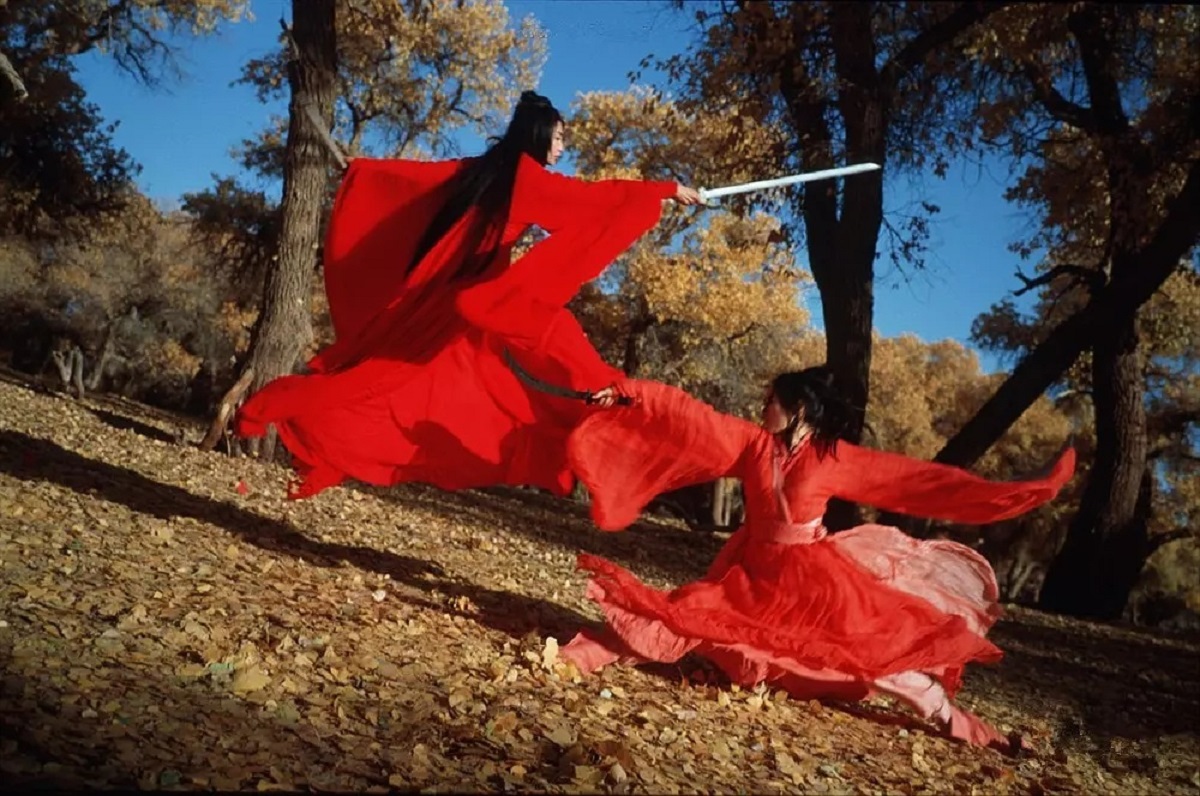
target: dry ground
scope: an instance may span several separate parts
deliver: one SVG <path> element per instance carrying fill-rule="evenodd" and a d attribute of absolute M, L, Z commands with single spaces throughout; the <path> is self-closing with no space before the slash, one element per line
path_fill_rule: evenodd
<path fill-rule="evenodd" d="M 603 534 L 590 527 L 582 507 L 516 489 L 449 494 L 430 489 L 333 489 L 307 502 L 284 501 L 284 469 L 173 444 L 179 420 L 111 398 L 78 401 L 33 390 L 10 376 L 0 379 L 0 776 L 13 786 L 253 790 L 340 790 L 898 793 L 1200 793 L 1200 641 L 1066 620 L 1014 608 L 994 633 L 1008 655 L 1000 666 L 969 671 L 962 703 L 1006 729 L 1024 732 L 1035 752 L 1015 760 L 948 740 L 884 700 L 853 707 L 796 702 L 777 692 L 730 689 L 693 662 L 651 670 L 614 669 L 583 679 L 555 658 L 556 645 L 596 619 L 572 560 L 581 549 L 605 555 L 664 585 L 697 576 L 721 542 L 665 523 L 644 523 L 623 534 Z"/>

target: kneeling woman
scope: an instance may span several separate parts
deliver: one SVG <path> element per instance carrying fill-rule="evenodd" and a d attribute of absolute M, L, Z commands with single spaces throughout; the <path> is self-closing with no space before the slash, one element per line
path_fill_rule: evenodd
<path fill-rule="evenodd" d="M 994 483 L 956 468 L 856 446 L 839 438 L 849 415 L 825 366 L 777 376 L 765 398 L 762 426 L 719 413 L 681 391 L 655 382 L 631 380 L 605 392 L 607 404 L 619 393 L 633 400 L 633 406 L 594 413 L 572 433 L 567 447 L 572 468 L 591 492 L 593 520 L 604 530 L 623 529 L 658 493 L 723 476 L 740 477 L 744 483 L 746 522 L 727 543 L 703 579 L 667 592 L 648 587 L 619 565 L 593 555 L 580 555 L 579 567 L 592 573 L 587 594 L 603 608 L 609 629 L 602 633 L 581 632 L 562 652 L 585 673 L 612 663 L 673 662 L 692 652 L 710 659 L 739 684 L 771 683 L 800 698 L 862 699 L 879 690 L 902 698 L 925 717 L 941 720 L 954 738 L 1007 749 L 1009 742 L 993 728 L 951 702 L 967 662 L 997 662 L 1003 653 L 984 636 L 1000 614 L 995 573 L 984 558 L 966 546 L 945 540 L 918 541 L 891 527 L 870 524 L 829 536 L 821 521 L 829 499 L 836 497 L 906 514 L 978 525 L 1015 517 L 1053 498 L 1074 473 L 1074 451 L 1067 449 L 1044 479 Z"/>

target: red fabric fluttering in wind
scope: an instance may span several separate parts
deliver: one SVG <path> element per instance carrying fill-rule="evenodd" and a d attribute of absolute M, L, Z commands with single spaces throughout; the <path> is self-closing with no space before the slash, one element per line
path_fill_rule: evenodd
<path fill-rule="evenodd" d="M 238 413 L 235 430 L 241 436 L 262 436 L 272 424 L 292 456 L 299 479 L 289 494 L 294 498 L 310 496 L 349 477 L 380 486 L 415 480 L 449 489 L 504 483 L 534 485 L 564 493 L 574 482 L 565 463 L 565 437 L 590 409 L 579 402 L 528 390 L 505 365 L 501 354 L 507 347 L 528 371 L 546 381 L 579 389 L 598 389 L 621 377 L 596 352 L 564 304 L 660 218 L 663 200 L 674 195 L 676 183 L 614 180 L 592 182 L 556 175 L 524 155 L 520 163 L 499 253 L 479 278 L 452 280 L 464 257 L 475 210 L 470 210 L 409 274 L 405 271 L 420 238 L 449 193 L 450 182 L 465 161 L 425 162 L 365 159 L 353 160 L 335 199 L 325 246 L 325 282 L 337 340 L 308 362 L 309 374 L 279 377 L 250 398 Z M 510 266 L 511 247 L 531 224 L 551 234 Z"/>
<path fill-rule="evenodd" d="M 614 532 L 628 526 L 655 496 L 675 488 L 731 476 L 742 480 L 747 522 L 727 542 L 703 578 L 668 591 L 652 587 L 615 562 L 590 554 L 579 555 L 579 567 L 591 574 L 587 594 L 601 606 L 608 624 L 605 634 L 583 631 L 560 654 L 586 672 L 614 663 L 675 662 L 691 652 L 711 659 L 735 682 L 749 686 L 768 681 L 801 698 L 860 699 L 877 690 L 899 695 L 923 712 L 950 722 L 952 736 L 989 745 L 1005 740 L 982 720 L 949 703 L 969 662 L 996 662 L 1002 653 L 985 635 L 1001 613 L 994 570 L 977 551 L 947 539 L 917 540 L 892 527 L 868 524 L 829 536 L 821 523 L 830 499 L 839 498 L 918 516 L 980 525 L 1018 516 L 1054 498 L 1074 474 L 1075 453 L 1067 449 L 1044 477 L 1014 482 L 990 481 L 957 468 L 840 442 L 826 457 L 806 443 L 791 452 L 760 426 L 720 413 L 678 389 L 653 382 L 626 379 L 620 386 L 634 404 L 591 414 L 569 435 L 568 450 L 573 470 L 590 492 L 592 517 L 600 528 Z"/>

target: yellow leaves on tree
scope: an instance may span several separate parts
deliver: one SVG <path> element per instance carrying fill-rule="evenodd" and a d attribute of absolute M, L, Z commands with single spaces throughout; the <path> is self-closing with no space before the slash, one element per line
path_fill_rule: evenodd
<path fill-rule="evenodd" d="M 581 168 L 591 176 L 618 177 L 679 178 L 697 187 L 711 187 L 763 178 L 769 154 L 783 146 L 785 138 L 777 126 L 762 124 L 735 106 L 698 113 L 686 113 L 677 104 L 649 87 L 636 86 L 625 92 L 588 92 L 577 96 L 567 135 Z"/>
<path fill-rule="evenodd" d="M 14 1 L 10 6 L 12 15 L 27 28 L 26 41 L 58 54 L 75 55 L 94 49 L 113 56 L 117 64 L 148 84 L 159 82 L 165 72 L 160 66 L 173 64 L 174 46 L 170 44 L 167 33 L 211 34 L 222 21 L 236 22 L 250 15 L 250 0 L 82 0 L 55 4 Z"/>
<path fill-rule="evenodd" d="M 163 30 L 174 24 L 187 24 L 194 34 L 211 33 L 221 21 L 237 22 L 246 17 L 251 17 L 249 0 L 133 0 L 122 4 L 136 8 L 141 14 L 141 23 L 155 30 Z M 92 0 L 83 4 L 99 7 L 110 7 L 118 4 L 102 0 Z"/>
<path fill-rule="evenodd" d="M 864 439 L 868 445 L 930 460 L 991 395 L 1003 374 L 982 374 L 976 354 L 952 339 L 927 343 L 910 334 L 891 338 L 876 337 L 871 369 L 871 398 L 866 416 L 871 432 Z M 1081 479 L 1076 478 L 1059 499 L 1017 519 L 990 528 L 966 527 L 953 531 L 964 541 L 984 539 L 984 550 L 996 568 L 1003 593 L 1013 599 L 1029 584 L 1037 567 L 1053 556 L 1077 501 Z M 1073 420 L 1047 397 L 1036 400 L 971 469 L 978 474 L 995 479 L 1017 479 L 1030 477 L 1044 469 L 1072 432 Z"/>
<path fill-rule="evenodd" d="M 480 133 L 495 133 L 520 89 L 536 85 L 546 55 L 546 33 L 531 16 L 513 25 L 506 5 L 499 0 L 414 0 L 405 3 L 392 0 L 352 0 L 339 7 L 339 67 L 344 75 L 343 96 L 356 113 L 340 117 L 350 134 L 352 147 L 357 148 L 367 127 L 358 123 L 358 118 L 382 121 L 394 137 L 394 152 L 405 153 L 421 138 L 438 148 L 453 128 L 472 123 Z"/>
<path fill-rule="evenodd" d="M 143 196 L 131 193 L 122 212 L 102 216 L 94 222 L 85 241 L 63 241 L 55 248 L 38 251 L 11 243 L 0 249 L 0 258 L 18 279 L 4 282 L 0 295 L 5 314 L 39 319 L 18 336 L 21 350 L 12 352 L 34 370 L 40 365 L 41 350 L 63 338 L 80 347 L 86 356 L 91 389 L 110 389 L 180 407 L 187 396 L 189 383 L 205 360 L 213 367 L 227 363 L 236 351 L 244 348 L 253 317 L 223 298 L 227 288 L 208 255 L 196 251 L 186 218 L 160 212 Z"/>
<path fill-rule="evenodd" d="M 871 373 L 872 392 L 867 421 L 872 427 L 876 446 L 923 458 L 932 458 L 990 394 L 996 377 L 981 372 L 977 355 L 952 339 L 927 344 L 911 334 L 892 338 L 876 338 Z M 1016 478 L 1033 472 L 1045 464 L 1071 432 L 1071 420 L 1046 397 L 1033 404 L 973 469 L 990 477 Z"/>
<path fill-rule="evenodd" d="M 738 207 L 703 210 L 667 205 L 661 224 L 641 241 L 576 304 L 597 346 L 634 376 L 658 378 L 684 387 L 730 411 L 748 411 L 759 400 L 762 381 L 789 362 L 789 347 L 808 326 L 799 291 L 807 281 L 785 244 L 778 219 L 765 212 L 747 215 Z M 627 92 L 594 92 L 579 96 L 567 131 L 580 173 L 596 178 L 673 179 L 692 185 L 718 185 L 755 178 L 755 155 L 778 140 L 776 132 L 734 112 L 693 117 L 650 89 L 636 88 Z"/>
<path fill-rule="evenodd" d="M 676 252 L 640 249 L 629 261 L 627 278 L 636 283 L 656 321 L 672 320 L 682 322 L 702 332 L 727 338 L 746 333 L 752 326 L 785 323 L 800 328 L 807 318 L 798 303 L 797 276 L 790 253 L 772 242 L 779 229 L 777 219 L 761 214 L 744 219 L 718 211 L 705 224 L 688 227 Z"/>
<path fill-rule="evenodd" d="M 536 87 L 546 55 L 546 33 L 532 16 L 514 23 L 502 0 L 340 0 L 336 15 L 339 82 L 339 98 L 335 110 L 336 134 L 352 153 L 385 151 L 394 156 L 411 157 L 453 149 L 451 134 L 462 126 L 472 127 L 481 134 L 497 134 L 521 89 Z M 248 63 L 242 79 L 256 86 L 262 98 L 282 96 L 286 87 L 285 52 Z"/>

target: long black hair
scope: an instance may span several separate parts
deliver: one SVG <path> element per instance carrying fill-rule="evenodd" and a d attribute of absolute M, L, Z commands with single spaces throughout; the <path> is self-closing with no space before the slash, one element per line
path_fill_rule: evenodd
<path fill-rule="evenodd" d="M 812 430 L 812 442 L 820 458 L 835 450 L 837 440 L 847 437 L 853 424 L 854 408 L 843 398 L 832 370 L 825 364 L 794 372 L 787 372 L 776 376 L 771 385 L 772 392 L 782 408 L 793 418 L 783 433 L 788 438 L 802 419 Z"/>
<path fill-rule="evenodd" d="M 421 261 L 472 207 L 482 208 L 482 217 L 469 229 L 467 254 L 453 278 L 458 279 L 480 274 L 496 255 L 511 201 L 518 163 L 522 154 L 528 155 L 544 166 L 547 162 L 555 127 L 563 122 L 562 116 L 547 98 L 532 91 L 524 91 L 503 137 L 490 139 L 491 145 L 483 155 L 471 159 L 455 179 L 450 195 L 425 231 L 405 272 L 411 272 Z M 490 244 L 482 255 L 477 254 L 486 238 Z"/>

